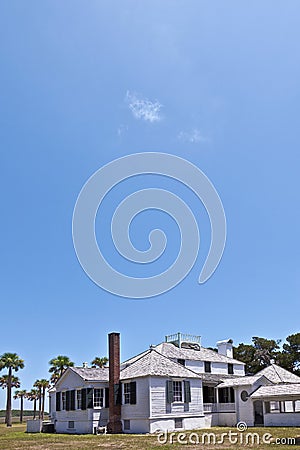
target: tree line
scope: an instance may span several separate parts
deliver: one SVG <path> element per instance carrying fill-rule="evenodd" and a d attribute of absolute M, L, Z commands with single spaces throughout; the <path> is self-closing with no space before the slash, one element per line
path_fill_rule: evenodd
<path fill-rule="evenodd" d="M 6 398 L 5 423 L 8 427 L 12 426 L 12 398 L 16 399 L 20 399 L 20 424 L 23 420 L 24 398 L 33 402 L 33 420 L 37 417 L 42 420 L 44 419 L 46 390 L 55 384 L 63 374 L 68 367 L 74 367 L 74 362 L 67 356 L 59 355 L 49 361 L 50 367 L 49 371 L 51 374 L 50 379 L 39 379 L 34 382 L 32 389 L 28 391 L 24 389 L 20 390 L 21 384 L 19 377 L 14 374 L 24 368 L 25 364 L 23 359 L 22 359 L 15 353 L 9 353 L 7 352 L 0 356 L 0 371 L 7 369 L 7 374 L 0 376 L 0 386 L 4 389 L 6 389 Z M 105 367 L 108 362 L 108 358 L 104 357 L 95 357 L 91 363 L 92 367 L 97 367 L 101 368 Z M 13 389 L 16 389 L 13 396 L 12 394 Z"/>
<path fill-rule="evenodd" d="M 254 374 L 273 363 L 277 364 L 283 368 L 299 376 L 300 376 L 300 332 L 287 336 L 284 343 L 279 339 L 268 339 L 260 337 L 252 337 L 252 344 L 247 344 L 241 343 L 236 347 L 234 347 L 234 358 L 238 359 L 246 364 L 245 369 L 247 374 Z"/>

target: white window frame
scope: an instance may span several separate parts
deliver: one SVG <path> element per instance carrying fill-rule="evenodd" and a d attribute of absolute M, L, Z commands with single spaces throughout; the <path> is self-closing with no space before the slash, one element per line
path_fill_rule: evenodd
<path fill-rule="evenodd" d="M 183 402 L 183 384 L 181 380 L 173 380 L 173 402 Z"/>
<path fill-rule="evenodd" d="M 76 391 L 76 403 L 77 409 L 81 410 L 82 406 L 82 394 L 81 389 L 77 390 Z"/>
<path fill-rule="evenodd" d="M 124 404 L 130 404 L 131 398 L 131 386 L 130 381 L 129 383 L 125 383 L 123 384 L 124 388 L 123 390 L 124 396 Z"/>
<path fill-rule="evenodd" d="M 101 408 L 104 406 L 104 389 L 102 388 L 94 388 L 93 391 L 93 407 L 94 409 Z"/>
<path fill-rule="evenodd" d="M 66 391 L 62 391 L 64 392 L 61 392 L 61 408 L 62 410 L 66 410 Z"/>

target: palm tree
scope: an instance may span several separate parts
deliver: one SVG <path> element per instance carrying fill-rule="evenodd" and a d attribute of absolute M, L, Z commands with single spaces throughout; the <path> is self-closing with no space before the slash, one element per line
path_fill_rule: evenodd
<path fill-rule="evenodd" d="M 39 394 L 37 389 L 30 389 L 32 390 L 27 393 L 26 397 L 29 401 L 33 401 L 34 403 L 34 414 L 33 419 L 36 419 L 36 409 L 37 401 L 39 398 Z"/>
<path fill-rule="evenodd" d="M 6 414 L 6 418 L 5 420 L 8 427 L 12 427 L 12 412 L 11 408 L 12 398 L 12 383 L 13 371 L 17 371 L 20 369 L 24 368 L 24 361 L 15 353 L 4 353 L 0 358 L 0 370 L 7 368 L 8 370 L 7 379 L 7 383 L 6 387 L 7 391 Z"/>
<path fill-rule="evenodd" d="M 20 383 L 19 378 L 13 375 L 11 379 L 11 388 L 20 388 Z M 8 375 L 5 375 L 0 377 L 0 386 L 3 388 L 1 389 L 6 389 L 8 385 Z M 7 423 L 7 419 L 5 416 L 5 424 Z"/>
<path fill-rule="evenodd" d="M 42 396 L 41 413 L 41 418 L 43 421 L 44 417 L 45 401 L 46 389 L 50 387 L 49 381 L 46 379 L 45 379 L 38 380 L 42 390 Z"/>
<path fill-rule="evenodd" d="M 23 401 L 25 396 L 26 398 L 27 392 L 26 390 L 16 390 L 15 392 L 14 399 L 20 399 L 20 423 L 24 422 L 23 421 Z"/>
<path fill-rule="evenodd" d="M 57 357 L 50 360 L 49 363 L 51 366 L 49 370 L 49 372 L 53 374 L 51 378 L 52 383 L 54 381 L 56 382 L 63 374 L 68 367 L 73 367 L 75 363 L 71 361 L 69 357 L 61 355 L 58 355 Z"/>
<path fill-rule="evenodd" d="M 99 367 L 97 368 L 103 368 L 107 365 L 108 361 L 108 358 L 106 357 L 95 357 L 93 361 L 92 360 L 91 364 L 93 368 Z"/>
<path fill-rule="evenodd" d="M 36 380 L 35 384 L 34 382 L 34 388 L 35 386 L 38 390 L 39 408 L 39 419 L 43 420 L 44 419 L 44 415 L 45 399 L 46 390 L 49 386 L 49 381 L 45 379 L 39 379 L 41 380 Z"/>

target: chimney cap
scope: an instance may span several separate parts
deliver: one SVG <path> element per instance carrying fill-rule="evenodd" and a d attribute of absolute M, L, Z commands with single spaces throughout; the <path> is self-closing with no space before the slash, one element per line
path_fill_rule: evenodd
<path fill-rule="evenodd" d="M 222 344 L 233 344 L 233 340 L 231 339 L 227 339 L 223 340 L 217 341 L 217 345 Z"/>

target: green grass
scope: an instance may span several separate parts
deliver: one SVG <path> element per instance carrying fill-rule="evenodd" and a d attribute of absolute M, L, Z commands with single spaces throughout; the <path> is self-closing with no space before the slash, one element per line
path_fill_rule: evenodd
<path fill-rule="evenodd" d="M 178 443 L 161 445 L 158 441 L 156 435 L 100 435 L 96 436 L 90 435 L 42 434 L 29 434 L 25 433 L 25 425 L 15 424 L 10 429 L 2 424 L 0 426 L 0 450 L 7 450 L 95 450 L 117 449 L 148 450 L 155 450 L 162 449 L 166 450 L 191 449 L 234 449 L 238 450 L 247 448 L 264 450 L 272 448 L 272 445 L 260 443 L 259 445 L 243 444 L 230 444 L 227 439 L 223 444 L 207 445 L 183 445 Z M 249 432 L 258 433 L 261 438 L 264 433 L 271 433 L 273 441 L 277 438 L 293 438 L 300 437 L 300 428 L 249 428 L 246 433 Z M 197 430 L 196 433 L 200 436 L 204 433 L 215 433 L 220 437 L 221 433 L 236 432 L 236 429 L 216 427 L 208 430 Z M 291 446 L 285 445 L 276 445 L 275 448 L 281 450 L 289 448 L 300 448 L 300 440 L 299 444 Z M 191 432 L 187 432 L 188 437 Z"/>

